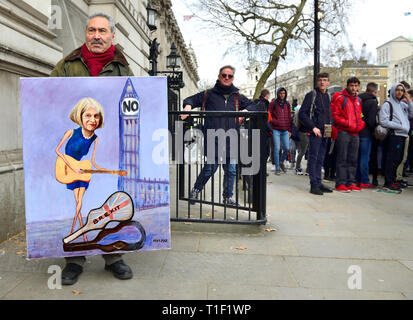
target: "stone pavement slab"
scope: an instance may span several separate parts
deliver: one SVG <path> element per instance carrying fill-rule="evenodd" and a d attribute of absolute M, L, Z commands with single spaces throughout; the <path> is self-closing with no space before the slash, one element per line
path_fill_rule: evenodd
<path fill-rule="evenodd" d="M 300 287 L 310 288 L 347 290 L 349 277 L 355 273 L 353 272 L 348 273 L 350 266 L 359 266 L 361 270 L 361 279 L 362 289 L 369 291 L 392 292 L 409 292 L 413 287 L 413 272 L 397 261 L 361 260 L 319 258 L 285 257 L 286 260 L 292 273 L 299 283 Z"/>
<path fill-rule="evenodd" d="M 352 239 L 344 238 L 322 237 L 296 237 L 292 240 L 299 253 L 300 256 L 315 257 L 349 258 L 388 260 L 409 260 L 413 259 L 413 250 L 411 250 L 411 241 L 407 240 L 368 239 L 362 239 L 358 238 Z"/>
<path fill-rule="evenodd" d="M 237 283 L 279 286 L 298 287 L 294 278 L 293 278 L 283 257 L 275 256 L 235 254 L 205 253 L 170 252 L 167 257 L 166 261 L 160 276 L 166 278 L 171 277 L 175 279 L 194 279 L 208 281 Z"/>
<path fill-rule="evenodd" d="M 44 274 L 40 275 L 32 275 L 23 281 L 1 299 L 10 300 L 18 299 L 29 300 L 42 300 L 46 299 L 67 300 L 173 300 L 203 300 L 207 298 L 207 287 L 206 283 L 194 281 L 176 280 L 171 278 L 153 279 L 144 279 L 137 277 L 127 281 L 120 281 L 111 276 L 109 278 L 107 271 L 102 270 L 99 272 L 84 272 L 79 278 L 79 282 L 72 286 L 64 286 L 60 289 L 50 290 L 47 285 L 49 275 Z"/>
<path fill-rule="evenodd" d="M 208 299 L 215 300 L 226 300 L 233 299 L 240 300 L 244 299 L 249 300 L 324 300 L 326 299 L 333 300 L 337 299 L 342 300 L 405 300 L 406 296 L 400 293 L 360 290 L 350 290 L 346 289 L 342 290 L 330 289 L 304 288 L 300 287 L 298 288 L 244 285 L 235 285 L 227 283 L 210 283 L 208 286 Z"/>

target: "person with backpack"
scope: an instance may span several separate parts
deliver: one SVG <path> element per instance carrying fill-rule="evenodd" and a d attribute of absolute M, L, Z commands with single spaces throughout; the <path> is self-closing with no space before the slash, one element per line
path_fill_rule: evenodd
<path fill-rule="evenodd" d="M 310 193 L 317 195 L 322 195 L 325 193 L 330 193 L 333 191 L 322 184 L 322 180 L 321 171 L 326 153 L 327 141 L 331 134 L 332 126 L 331 128 L 332 119 L 330 109 L 330 97 L 327 89 L 330 83 L 328 73 L 321 73 L 317 75 L 317 88 L 307 93 L 299 112 L 299 120 L 306 129 L 310 132 L 309 141 L 309 151 L 308 164 L 310 183 Z"/>
<path fill-rule="evenodd" d="M 369 164 L 372 142 L 373 133 L 376 126 L 376 117 L 378 109 L 378 102 L 377 98 L 378 88 L 378 84 L 372 82 L 367 84 L 366 92 L 360 95 L 362 102 L 362 119 L 365 123 L 365 127 L 359 134 L 359 151 L 356 175 L 357 186 L 361 188 L 371 188 L 374 186 L 370 183 L 369 174 Z"/>
<path fill-rule="evenodd" d="M 359 78 L 352 77 L 347 80 L 347 87 L 338 95 L 333 100 L 331 104 L 331 110 L 335 125 L 338 131 L 337 140 L 336 183 L 336 191 L 342 192 L 361 191 L 362 189 L 356 186 L 356 175 L 359 144 L 359 132 L 364 129 L 365 124 L 362 118 L 362 102 L 358 94 L 360 83 Z"/>
<path fill-rule="evenodd" d="M 409 132 L 410 126 L 409 119 L 413 119 L 413 104 L 411 99 L 402 83 L 396 83 L 390 90 L 390 95 L 388 100 L 381 107 L 379 115 L 379 124 L 390 131 L 384 141 L 385 150 L 384 171 L 385 182 L 383 188 L 384 190 L 401 191 L 400 186 L 395 183 L 396 173 L 397 168 L 402 161 L 403 157 L 405 142 Z"/>
<path fill-rule="evenodd" d="M 275 160 L 276 168 L 275 174 L 280 175 L 282 170 L 286 174 L 284 163 L 288 155 L 289 149 L 289 141 L 291 125 L 292 118 L 291 117 L 291 108 L 290 104 L 287 100 L 287 90 L 284 88 L 279 88 L 277 91 L 277 98 L 272 101 L 269 106 L 269 110 L 271 117 L 271 125 L 273 130 L 274 150 L 274 156 Z M 280 158 L 281 142 L 283 146 L 283 151 Z"/>

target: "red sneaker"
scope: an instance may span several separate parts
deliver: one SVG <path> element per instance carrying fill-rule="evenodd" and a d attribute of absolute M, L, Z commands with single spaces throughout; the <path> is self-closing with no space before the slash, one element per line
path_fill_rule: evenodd
<path fill-rule="evenodd" d="M 343 184 L 340 185 L 335 188 L 336 191 L 341 192 L 345 192 L 347 193 L 352 191 L 348 189 L 347 186 L 346 186 Z"/>
<path fill-rule="evenodd" d="M 350 185 L 346 188 L 348 188 L 348 190 L 353 191 L 361 191 L 363 190 L 355 185 Z"/>
<path fill-rule="evenodd" d="M 357 183 L 357 185 L 359 188 L 366 189 L 371 189 L 375 188 L 375 186 L 369 183 L 367 184 L 361 183 Z"/>

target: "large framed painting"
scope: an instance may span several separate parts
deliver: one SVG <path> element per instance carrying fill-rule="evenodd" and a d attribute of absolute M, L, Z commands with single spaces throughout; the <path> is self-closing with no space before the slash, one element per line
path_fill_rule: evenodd
<path fill-rule="evenodd" d="M 21 78 L 21 108 L 22 116 L 27 248 L 29 259 L 91 255 L 146 250 L 170 249 L 169 178 L 169 164 L 154 158 L 161 142 L 164 154 L 168 154 L 168 143 L 159 138 L 159 132 L 164 132 L 168 129 L 167 86 L 165 77 L 87 77 L 83 78 Z"/>

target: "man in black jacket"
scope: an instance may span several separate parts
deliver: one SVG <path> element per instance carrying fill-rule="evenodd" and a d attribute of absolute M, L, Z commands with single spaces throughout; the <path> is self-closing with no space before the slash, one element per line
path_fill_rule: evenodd
<path fill-rule="evenodd" d="M 332 190 L 323 185 L 322 182 L 321 171 L 325 157 L 328 138 L 327 135 L 327 130 L 331 128 L 332 119 L 330 107 L 330 97 L 327 91 L 327 89 L 330 83 L 328 73 L 321 73 L 317 75 L 317 88 L 306 95 L 305 97 L 299 113 L 299 121 L 310 131 L 309 144 L 309 154 L 308 165 L 311 186 L 310 193 L 317 195 L 322 195 L 325 193 L 331 193 Z M 312 101 L 314 101 L 314 106 L 312 106 Z"/>
<path fill-rule="evenodd" d="M 201 92 L 187 98 L 183 102 L 184 107 L 183 111 L 190 111 L 194 108 L 205 107 L 206 111 L 242 111 L 253 103 L 243 95 L 239 93 L 239 89 L 233 85 L 235 68 L 228 65 L 221 68 L 219 72 L 218 79 L 214 87 L 205 92 Z M 223 191 L 224 204 L 235 206 L 239 205 L 232 199 L 233 193 L 233 189 L 236 173 L 236 165 L 237 159 L 231 158 L 230 145 L 227 140 L 226 147 L 226 158 L 223 165 L 224 170 Z M 199 175 L 189 196 L 191 204 L 194 204 L 199 194 L 212 175 L 215 173 L 219 165 L 218 148 L 218 142 L 215 138 L 215 159 L 214 163 L 210 163 L 210 157 Z M 206 117 L 204 127 L 204 135 L 209 129 L 216 130 L 223 129 L 226 133 L 231 129 L 235 129 L 237 125 L 237 119 L 232 117 Z M 180 119 L 185 120 L 188 115 L 182 115 Z"/>
<path fill-rule="evenodd" d="M 366 126 L 359 134 L 359 139 L 360 143 L 359 148 L 358 163 L 356 175 L 357 185 L 361 188 L 371 188 L 374 186 L 370 183 L 369 176 L 369 162 L 372 144 L 373 132 L 376 126 L 376 118 L 378 107 L 378 101 L 377 99 L 378 85 L 372 82 L 367 84 L 366 92 L 360 95 L 362 102 L 362 118 Z"/>

